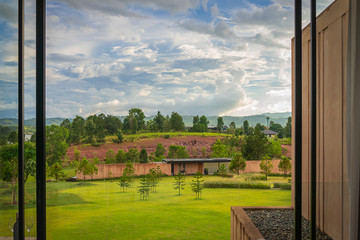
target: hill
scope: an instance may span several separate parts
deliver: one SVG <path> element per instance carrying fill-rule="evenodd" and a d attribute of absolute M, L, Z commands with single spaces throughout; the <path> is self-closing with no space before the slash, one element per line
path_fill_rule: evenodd
<path fill-rule="evenodd" d="M 291 116 L 291 112 L 285 112 L 283 113 L 266 113 L 257 115 L 247 116 L 223 116 L 224 123 L 228 126 L 231 122 L 235 122 L 236 126 L 242 126 L 244 121 L 247 120 L 250 126 L 255 126 L 258 122 L 266 126 L 266 116 L 270 116 L 270 120 L 280 124 L 285 127 L 288 117 Z M 0 118 L 0 125 L 5 126 L 17 126 L 17 118 Z M 59 125 L 66 118 L 46 118 L 46 125 Z M 193 115 L 182 115 L 185 126 L 193 126 Z M 24 120 L 25 126 L 31 127 L 35 127 L 36 123 L 36 119 L 34 118 Z M 218 116 L 206 116 L 209 122 L 209 125 L 217 126 L 217 120 Z M 154 116 L 149 116 L 144 119 L 147 120 L 153 119 Z M 118 117 L 123 121 L 125 116 Z"/>

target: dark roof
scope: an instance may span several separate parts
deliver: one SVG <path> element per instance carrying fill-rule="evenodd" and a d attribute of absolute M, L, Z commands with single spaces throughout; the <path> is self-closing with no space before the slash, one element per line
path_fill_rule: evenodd
<path fill-rule="evenodd" d="M 266 129 L 266 130 L 261 131 L 266 135 L 277 135 L 278 133 L 274 131 Z"/>
<path fill-rule="evenodd" d="M 226 162 L 231 162 L 231 158 L 188 158 L 184 159 L 163 159 L 162 161 L 166 163 L 208 163 L 215 162 L 213 163 Z"/>

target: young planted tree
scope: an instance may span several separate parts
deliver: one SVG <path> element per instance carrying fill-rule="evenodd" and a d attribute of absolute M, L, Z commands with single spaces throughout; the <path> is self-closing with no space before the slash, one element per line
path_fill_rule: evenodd
<path fill-rule="evenodd" d="M 81 162 L 80 162 L 78 166 L 77 173 L 81 173 L 83 175 L 83 179 L 85 182 L 86 176 L 86 175 L 90 175 L 90 170 L 89 166 L 90 164 L 86 157 L 84 157 Z"/>
<path fill-rule="evenodd" d="M 117 183 L 120 187 L 120 189 L 121 187 L 123 192 L 125 192 L 125 188 L 126 190 L 130 185 L 129 177 L 125 175 L 121 176 L 118 183 Z"/>
<path fill-rule="evenodd" d="M 235 153 L 232 158 L 231 162 L 229 166 L 229 170 L 239 175 L 240 171 L 244 171 L 246 167 L 246 159 L 242 157 L 242 154 L 240 153 Z"/>
<path fill-rule="evenodd" d="M 129 160 L 126 164 L 126 166 L 124 170 L 123 171 L 123 176 L 126 176 L 127 177 L 130 184 L 132 185 L 135 177 L 135 169 L 132 162 L 130 161 Z"/>
<path fill-rule="evenodd" d="M 63 169 L 62 165 L 57 162 L 53 164 L 49 169 L 49 174 L 47 174 L 51 177 L 54 177 L 57 182 L 60 178 L 65 178 L 66 176 L 66 175 Z"/>
<path fill-rule="evenodd" d="M 223 179 L 224 175 L 225 177 L 227 173 L 227 168 L 225 164 L 221 164 L 218 169 L 219 176 L 220 175 Z"/>
<path fill-rule="evenodd" d="M 158 165 L 155 170 L 156 172 L 157 178 L 158 176 L 159 181 L 162 180 L 163 175 L 162 171 Z"/>
<path fill-rule="evenodd" d="M 183 190 L 185 185 L 186 185 L 185 181 L 185 177 L 183 173 L 179 172 L 178 174 L 174 175 L 174 178 L 175 180 L 173 184 L 174 185 L 174 189 L 177 189 L 178 191 L 178 195 L 181 195 L 181 190 Z"/>
<path fill-rule="evenodd" d="M 270 174 L 273 167 L 272 161 L 271 157 L 270 157 L 267 155 L 263 157 L 263 160 L 261 160 L 260 165 L 260 169 L 264 171 L 263 172 L 266 176 L 266 180 L 269 178 L 267 178 L 269 174 Z"/>
<path fill-rule="evenodd" d="M 150 187 L 154 193 L 155 191 L 156 193 L 156 188 L 159 182 L 159 179 L 155 169 L 153 168 L 152 167 L 149 171 L 148 177 L 149 181 Z"/>
<path fill-rule="evenodd" d="M 140 194 L 140 200 L 145 200 L 149 197 L 150 189 L 150 183 L 148 175 L 145 175 L 141 177 L 140 181 L 140 185 L 138 187 L 138 191 Z"/>
<path fill-rule="evenodd" d="M 202 191 L 204 187 L 204 180 L 200 171 L 198 171 L 194 176 L 194 178 L 190 184 L 193 192 L 195 192 L 197 200 L 198 199 L 202 196 L 201 195 Z"/>
<path fill-rule="evenodd" d="M 284 174 L 284 178 L 286 178 L 287 174 L 291 169 L 291 163 L 289 158 L 285 156 L 282 156 L 280 161 L 278 165 L 279 170 L 283 172 Z"/>
<path fill-rule="evenodd" d="M 91 178 L 92 180 L 93 178 L 93 176 L 98 173 L 98 169 L 95 163 L 89 163 L 88 168 L 89 168 L 88 172 Z"/>

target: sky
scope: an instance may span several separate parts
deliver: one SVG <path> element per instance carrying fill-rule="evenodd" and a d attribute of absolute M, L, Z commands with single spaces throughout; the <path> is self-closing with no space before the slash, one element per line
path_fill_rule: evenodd
<path fill-rule="evenodd" d="M 159 110 L 165 115 L 175 111 L 182 115 L 220 115 L 243 116 L 271 112 L 291 112 L 291 50 L 290 45 L 293 34 L 293 1 L 285 0 L 103 0 L 47 0 L 46 55 L 46 105 L 47 117 L 65 117 L 72 118 L 77 115 L 84 116 L 101 113 L 123 116 L 127 115 L 129 108 L 141 108 L 147 116 L 154 115 Z M 9 0 L 0 0 L 0 118 L 17 116 L 17 1 Z M 27 0 L 25 11 L 25 118 L 35 117 L 35 0 Z M 309 1 L 303 1 L 303 26 L 307 26 L 309 17 Z M 334 0 L 318 0 L 318 14 Z"/>

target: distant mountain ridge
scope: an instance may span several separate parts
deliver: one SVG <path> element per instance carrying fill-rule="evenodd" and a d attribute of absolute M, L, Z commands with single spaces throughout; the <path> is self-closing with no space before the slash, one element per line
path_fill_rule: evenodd
<path fill-rule="evenodd" d="M 274 121 L 274 122 L 285 126 L 288 119 L 291 115 L 291 112 L 285 112 L 281 113 L 265 113 L 256 115 L 246 116 L 223 116 L 224 124 L 228 126 L 231 122 L 235 122 L 235 125 L 238 127 L 242 126 L 244 121 L 247 120 L 250 126 L 254 126 L 258 123 L 265 125 L 267 124 L 266 116 L 270 117 L 270 121 Z M 0 118 L 0 125 L 5 126 L 17 126 L 18 123 L 16 118 Z M 65 118 L 56 117 L 58 118 L 46 118 L 46 125 L 60 125 Z M 193 115 L 182 115 L 185 126 L 193 126 Z M 24 126 L 35 127 L 36 125 L 36 119 L 34 118 L 24 120 Z M 217 126 L 217 120 L 218 116 L 206 116 L 209 122 L 209 125 Z M 155 116 L 144 117 L 146 121 L 151 119 Z M 123 121 L 126 116 L 120 116 L 119 118 Z M 72 119 L 69 120 L 72 121 Z"/>

